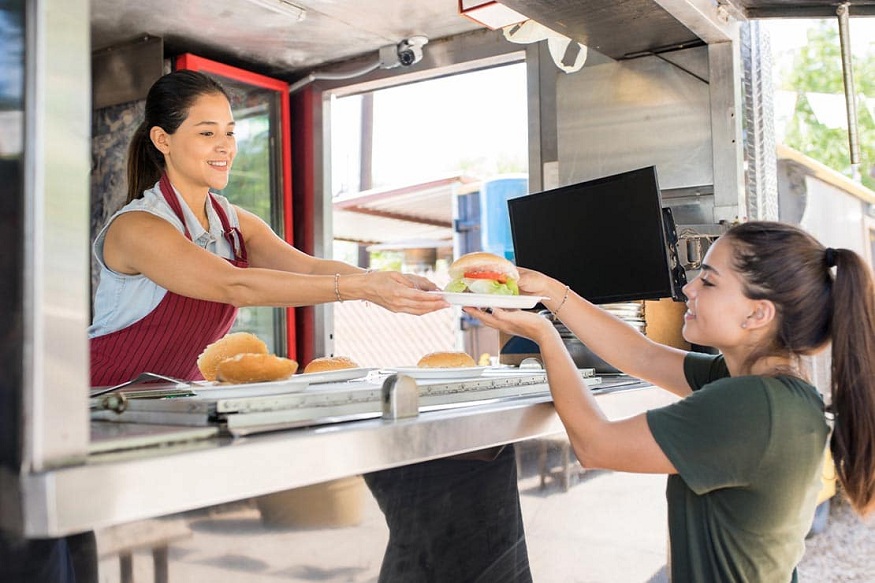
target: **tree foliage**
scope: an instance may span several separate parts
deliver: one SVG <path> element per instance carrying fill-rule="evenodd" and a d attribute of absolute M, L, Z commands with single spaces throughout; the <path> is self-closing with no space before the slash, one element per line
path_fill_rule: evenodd
<path fill-rule="evenodd" d="M 789 71 L 782 75 L 782 85 L 780 89 L 798 92 L 798 97 L 794 114 L 787 127 L 784 143 L 812 158 L 848 176 L 853 177 L 847 129 L 829 128 L 817 119 L 805 95 L 809 92 L 844 95 L 844 89 L 838 28 L 834 21 L 823 21 L 808 31 L 808 43 L 800 49 Z M 861 155 L 860 168 L 863 184 L 870 189 L 875 189 L 875 121 L 864 103 L 865 98 L 875 99 L 875 53 L 870 49 L 864 56 L 856 55 L 852 57 L 855 87 L 858 98 L 857 109 L 859 139 Z"/>

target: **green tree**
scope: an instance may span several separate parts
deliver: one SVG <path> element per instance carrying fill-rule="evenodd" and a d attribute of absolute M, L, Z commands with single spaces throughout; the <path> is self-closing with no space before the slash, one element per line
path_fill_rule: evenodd
<path fill-rule="evenodd" d="M 822 21 L 808 31 L 808 43 L 800 49 L 790 69 L 782 75 L 779 89 L 797 92 L 799 96 L 793 118 L 788 125 L 784 140 L 785 144 L 852 178 L 848 133 L 845 129 L 831 129 L 819 122 L 804 94 L 808 92 L 844 95 L 839 34 L 835 21 Z M 875 54 L 871 49 L 864 55 L 854 55 L 852 59 L 858 103 L 858 126 L 861 155 L 860 168 L 863 184 L 870 189 L 875 189 L 875 122 L 862 100 L 863 95 L 875 99 Z"/>

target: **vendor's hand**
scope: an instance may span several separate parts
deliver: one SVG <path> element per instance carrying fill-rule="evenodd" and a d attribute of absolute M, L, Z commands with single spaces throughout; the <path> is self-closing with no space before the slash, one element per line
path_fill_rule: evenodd
<path fill-rule="evenodd" d="M 551 334 L 558 334 L 552 323 L 546 318 L 533 312 L 495 308 L 478 309 L 466 306 L 463 311 L 486 325 L 511 335 L 521 336 L 530 339 L 539 344 Z"/>
<path fill-rule="evenodd" d="M 363 284 L 365 290 L 362 298 L 373 302 L 391 311 L 420 315 L 449 307 L 449 304 L 439 295 L 426 292 L 437 289 L 434 283 L 425 278 L 411 274 L 403 274 L 396 271 L 379 271 L 352 277 L 361 277 L 365 280 Z"/>

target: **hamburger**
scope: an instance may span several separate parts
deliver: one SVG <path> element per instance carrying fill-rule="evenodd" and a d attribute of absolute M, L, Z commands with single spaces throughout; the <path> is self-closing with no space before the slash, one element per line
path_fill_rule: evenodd
<path fill-rule="evenodd" d="M 314 359 L 304 368 L 303 373 L 315 373 L 346 369 L 359 368 L 359 365 L 351 359 L 345 356 L 335 356 L 333 357 L 321 357 Z"/>
<path fill-rule="evenodd" d="M 420 368 L 466 368 L 477 366 L 474 360 L 468 353 L 462 352 L 444 351 L 446 352 L 435 352 L 424 355 L 419 361 L 417 365 Z"/>
<path fill-rule="evenodd" d="M 507 259 L 488 252 L 474 252 L 463 255 L 451 264 L 448 271 L 452 279 L 443 291 L 454 293 L 467 293 L 509 295 L 519 295 L 518 281 L 519 273 L 515 265 Z"/>

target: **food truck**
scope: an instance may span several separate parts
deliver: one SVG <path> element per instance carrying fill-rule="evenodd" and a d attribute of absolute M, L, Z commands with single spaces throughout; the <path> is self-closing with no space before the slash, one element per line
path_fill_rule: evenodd
<path fill-rule="evenodd" d="M 367 377 L 343 378 L 261 394 L 233 386 L 207 399 L 192 399 L 192 387 L 169 381 L 161 398 L 95 396 L 89 385 L 88 339 L 93 281 L 90 244 L 96 231 L 120 203 L 125 147 L 151 82 L 170 70 L 194 68 L 216 76 L 235 90 L 237 112 L 247 111 L 265 123 L 267 151 L 251 155 L 258 188 L 270 193 L 263 216 L 290 244 L 320 257 L 331 253 L 331 118 L 334 99 L 393 86 L 515 63 L 525 65 L 528 127 L 528 190 L 533 194 L 653 166 L 658 172 L 661 206 L 671 210 L 673 231 L 659 219 L 667 264 L 676 277 L 692 277 L 709 242 L 738 220 L 781 218 L 774 146 L 763 112 L 769 105 L 758 18 L 835 16 L 844 27 L 849 17 L 875 15 L 875 2 L 815 2 L 764 0 L 549 0 L 458 1 L 312 0 L 8 0 L 0 3 L 0 163 L 2 167 L 2 377 L 0 381 L 0 529 L 16 540 L 59 540 L 95 532 L 102 580 L 132 580 L 136 553 L 150 553 L 155 581 L 268 580 L 278 572 L 247 556 L 245 549 L 188 562 L 172 549 L 181 541 L 225 537 L 235 545 L 264 545 L 281 536 L 282 575 L 290 580 L 375 580 L 386 538 L 385 527 L 361 520 L 344 492 L 361 490 L 361 474 L 515 444 L 522 446 L 561 432 L 543 372 L 514 366 L 512 373 L 425 380 L 374 369 Z M 271 350 L 303 362 L 333 352 L 331 305 L 251 314 L 270 335 Z M 664 392 L 633 379 L 604 376 L 583 368 L 603 409 L 611 418 L 628 416 L 672 401 Z M 266 526 L 235 519 L 234 511 L 264 516 Z M 291 530 L 271 530 L 268 518 L 295 512 L 297 517 L 276 519 Z M 617 241 L 607 240 L 593 253 L 610 254 Z M 671 283 L 660 297 L 672 297 Z M 227 518 L 217 526 L 208 517 Z"/>

